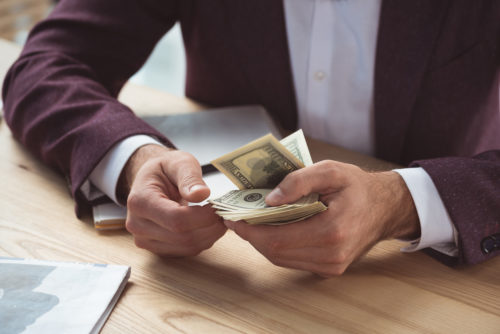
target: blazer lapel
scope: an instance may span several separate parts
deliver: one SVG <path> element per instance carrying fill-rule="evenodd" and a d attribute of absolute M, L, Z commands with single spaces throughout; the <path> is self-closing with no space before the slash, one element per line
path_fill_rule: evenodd
<path fill-rule="evenodd" d="M 411 112 L 417 99 L 418 89 L 422 80 L 450 0 L 427 0 L 411 1 L 383 0 L 379 26 L 376 57 L 374 98 L 375 116 L 376 151 L 377 156 L 390 161 L 400 161 L 406 131 L 411 119 Z M 290 60 L 283 4 L 283 0 L 257 0 L 249 1 L 225 0 L 224 4 L 231 14 L 228 32 L 236 42 L 238 55 L 243 73 L 261 104 L 265 105 L 284 128 L 293 130 L 297 125 L 297 107 Z"/>
<path fill-rule="evenodd" d="M 282 0 L 256 0 L 248 1 L 226 0 L 225 4 L 228 13 L 231 13 L 229 32 L 236 42 L 238 54 L 242 70 L 250 86 L 255 93 L 261 104 L 267 107 L 276 120 L 279 120 L 280 125 L 287 129 L 294 129 L 297 125 L 297 111 L 295 94 L 292 76 L 283 4 Z"/>
<path fill-rule="evenodd" d="M 390 161 L 400 162 L 407 129 L 411 120 L 411 112 L 416 101 L 419 87 L 422 80 L 439 33 L 441 25 L 449 3 L 445 0 L 424 0 L 414 1 L 384 0 L 381 9 L 376 57 L 374 95 L 376 151 L 377 156 Z"/>

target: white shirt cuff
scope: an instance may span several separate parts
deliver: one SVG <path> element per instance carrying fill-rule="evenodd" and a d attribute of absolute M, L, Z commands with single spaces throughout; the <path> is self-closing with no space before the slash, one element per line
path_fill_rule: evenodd
<path fill-rule="evenodd" d="M 81 188 L 82 192 L 86 195 L 87 199 L 91 200 L 96 198 L 101 191 L 114 201 L 115 203 L 119 204 L 116 197 L 116 188 L 120 174 L 125 165 L 134 152 L 141 147 L 148 144 L 153 144 L 162 145 L 159 141 L 147 135 L 135 135 L 124 139 L 114 145 L 111 149 L 101 160 L 91 173 L 88 179 L 84 183 Z M 91 186 L 94 185 L 98 190 Z"/>
<path fill-rule="evenodd" d="M 421 230 L 421 238 L 411 241 L 409 245 L 401 250 L 405 252 L 411 252 L 430 247 L 440 252 L 450 256 L 458 256 L 457 232 L 432 180 L 422 167 L 413 168 L 397 169 L 393 170 L 401 175 L 405 182 L 412 196 L 419 217 Z"/>

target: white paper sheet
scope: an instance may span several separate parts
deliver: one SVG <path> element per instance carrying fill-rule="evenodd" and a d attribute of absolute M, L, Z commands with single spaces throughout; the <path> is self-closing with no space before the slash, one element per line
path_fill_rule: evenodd
<path fill-rule="evenodd" d="M 98 333 L 110 313 L 127 282 L 130 275 L 130 267 L 126 266 L 98 264 L 69 263 L 22 259 L 0 258 L 0 334 L 23 333 Z"/>

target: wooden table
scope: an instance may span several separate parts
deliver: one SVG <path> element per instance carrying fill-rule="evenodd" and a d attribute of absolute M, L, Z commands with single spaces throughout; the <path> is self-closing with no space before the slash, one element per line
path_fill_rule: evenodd
<path fill-rule="evenodd" d="M 474 267 L 451 269 L 420 253 L 407 254 L 399 252 L 402 243 L 395 241 L 382 242 L 340 277 L 323 280 L 310 273 L 276 267 L 270 263 L 247 243 L 230 231 L 209 250 L 194 258 L 164 259 L 135 247 L 132 238 L 126 231 L 96 232 L 89 217 L 79 221 L 74 215 L 73 204 L 63 178 L 36 160 L 12 138 L 4 120 L 0 126 L 0 256 L 20 257 L 53 260 L 124 264 L 133 267 L 130 282 L 103 329 L 102 333 L 333 333 L 340 332 L 365 333 L 500 333 L 500 257 Z M 128 85 L 120 98 L 139 113 L 178 112 L 196 110 L 197 106 L 193 103 L 142 87 Z M 309 141 L 315 160 L 327 158 L 349 161 L 374 169 L 388 169 L 390 164 L 315 141 Z M 5 71 L 18 49 L 0 40 L 0 71 Z"/>

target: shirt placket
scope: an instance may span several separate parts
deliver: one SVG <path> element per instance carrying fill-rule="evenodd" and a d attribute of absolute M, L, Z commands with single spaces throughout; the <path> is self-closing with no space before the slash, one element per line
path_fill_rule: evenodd
<path fill-rule="evenodd" d="M 323 138 L 326 136 L 326 127 L 320 125 L 325 124 L 325 118 L 327 114 L 329 87 L 329 82 L 331 79 L 331 75 L 330 71 L 333 46 L 334 42 L 331 38 L 332 27 L 334 15 L 334 9 L 331 0 L 316 0 L 314 6 L 314 11 L 311 34 L 309 57 L 307 71 L 307 94 L 304 112 L 307 114 L 306 121 L 304 125 L 309 133 L 314 133 L 314 137 Z"/>

